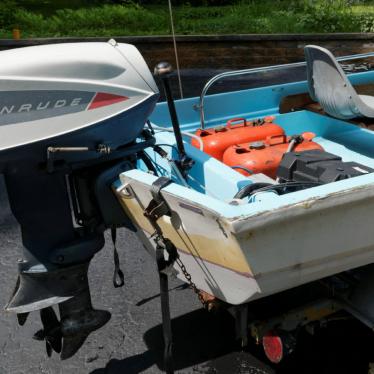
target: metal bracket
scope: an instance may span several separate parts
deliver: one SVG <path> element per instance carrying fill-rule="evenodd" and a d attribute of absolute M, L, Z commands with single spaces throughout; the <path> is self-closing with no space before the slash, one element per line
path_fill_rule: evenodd
<path fill-rule="evenodd" d="M 47 148 L 47 169 L 48 173 L 52 173 L 54 170 L 54 166 L 53 164 L 54 160 L 54 156 L 56 153 L 89 152 L 95 152 L 105 154 L 110 154 L 113 150 L 108 146 L 104 144 L 100 144 L 96 147 L 98 148 L 80 147 L 53 147 L 51 146 Z"/>

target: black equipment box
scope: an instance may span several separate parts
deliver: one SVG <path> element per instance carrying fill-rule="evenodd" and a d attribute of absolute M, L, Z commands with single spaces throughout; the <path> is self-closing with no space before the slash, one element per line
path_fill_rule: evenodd
<path fill-rule="evenodd" d="M 354 162 L 343 162 L 341 157 L 319 150 L 308 150 L 310 151 L 294 152 L 285 153 L 284 155 L 277 172 L 277 177 L 282 181 L 289 181 L 302 182 L 307 181 L 321 183 L 328 183 L 374 172 L 374 169 L 368 167 Z"/>

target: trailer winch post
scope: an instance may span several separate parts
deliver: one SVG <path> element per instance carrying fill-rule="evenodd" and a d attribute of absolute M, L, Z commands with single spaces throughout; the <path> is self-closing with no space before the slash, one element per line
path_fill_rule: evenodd
<path fill-rule="evenodd" d="M 235 322 L 236 339 L 240 341 L 241 347 L 242 348 L 246 347 L 248 344 L 248 304 L 243 304 L 239 305 L 231 306 L 228 310 L 234 318 Z"/>

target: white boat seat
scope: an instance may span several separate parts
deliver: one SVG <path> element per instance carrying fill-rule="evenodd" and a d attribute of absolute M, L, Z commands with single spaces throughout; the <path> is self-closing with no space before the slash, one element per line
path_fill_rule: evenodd
<path fill-rule="evenodd" d="M 304 48 L 307 65 L 307 74 L 309 93 L 312 99 L 320 104 L 324 111 L 335 118 L 344 119 L 348 119 L 356 117 L 363 117 L 374 118 L 374 97 L 366 95 L 358 95 L 339 64 L 331 52 L 323 47 L 309 45 Z"/>

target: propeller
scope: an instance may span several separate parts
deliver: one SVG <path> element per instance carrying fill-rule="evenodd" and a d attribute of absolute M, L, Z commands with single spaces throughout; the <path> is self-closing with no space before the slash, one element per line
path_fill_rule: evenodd
<path fill-rule="evenodd" d="M 18 313 L 17 316 L 18 324 L 21 326 L 23 326 L 25 323 L 29 314 L 28 312 L 24 313 Z"/>
<path fill-rule="evenodd" d="M 33 337 L 36 340 L 45 341 L 46 346 L 46 350 L 48 357 L 51 357 L 52 351 L 59 353 L 61 352 L 62 344 L 62 339 L 61 328 L 60 323 L 54 310 L 51 306 L 40 310 L 40 315 L 43 327 L 43 328 L 35 333 Z"/>
<path fill-rule="evenodd" d="M 53 351 L 60 353 L 60 357 L 63 361 L 73 356 L 83 344 L 90 333 L 98 329 L 107 323 L 111 316 L 110 312 L 102 310 L 97 310 L 92 308 L 91 298 L 88 288 L 81 293 L 65 302 L 59 304 L 60 320 L 58 318 L 53 308 L 51 307 L 44 308 L 40 310 L 40 315 L 43 327 L 34 334 L 33 339 L 41 341 L 45 341 L 47 354 L 49 358 Z"/>

